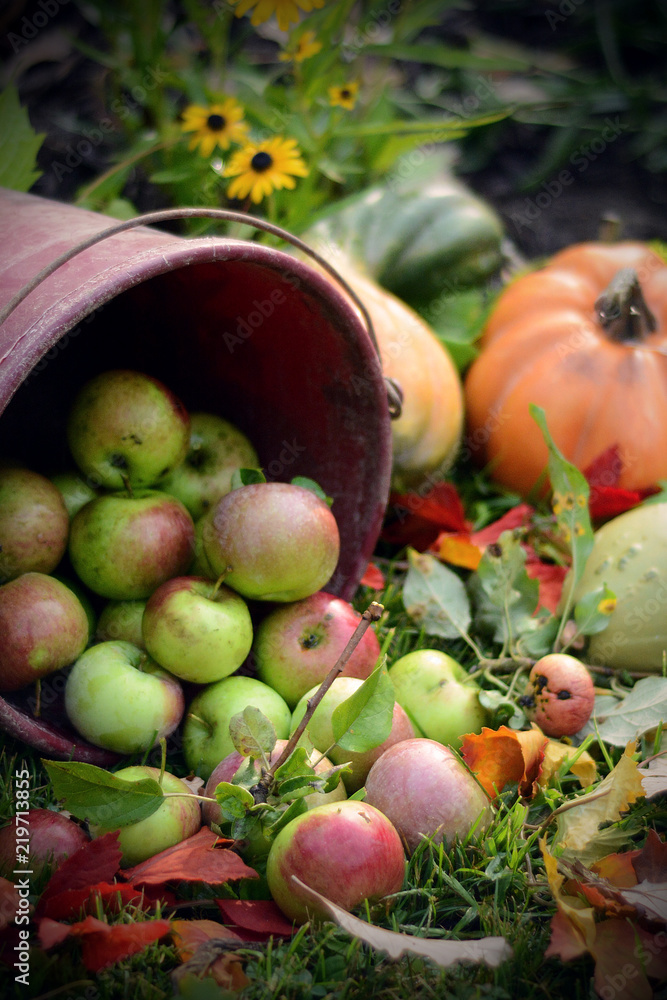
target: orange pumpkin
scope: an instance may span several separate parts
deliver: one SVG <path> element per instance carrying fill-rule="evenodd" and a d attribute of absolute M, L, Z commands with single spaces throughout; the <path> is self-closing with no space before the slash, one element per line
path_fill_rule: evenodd
<path fill-rule="evenodd" d="M 618 446 L 622 467 L 619 486 L 634 489 L 647 487 L 667 477 L 667 263 L 646 245 L 635 241 L 612 244 L 590 242 L 572 246 L 556 254 L 544 268 L 517 278 L 499 297 L 480 339 L 481 353 L 471 366 L 465 380 L 468 449 L 501 485 L 526 496 L 546 469 L 548 451 L 541 434 L 529 411 L 530 402 L 543 407 L 552 437 L 567 459 L 582 469 L 612 445 Z"/>

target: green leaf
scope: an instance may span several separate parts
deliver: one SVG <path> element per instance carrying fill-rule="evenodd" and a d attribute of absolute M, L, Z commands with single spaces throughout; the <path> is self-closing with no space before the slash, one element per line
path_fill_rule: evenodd
<path fill-rule="evenodd" d="M 317 774 L 313 783 L 313 790 L 326 794 L 334 790 L 339 786 L 342 774 L 348 772 L 350 768 L 348 763 L 343 763 L 334 766 L 326 771 Z"/>
<path fill-rule="evenodd" d="M 255 805 L 253 795 L 243 786 L 223 781 L 216 786 L 215 796 L 223 815 L 224 820 L 230 822 L 243 818 L 248 811 Z"/>
<path fill-rule="evenodd" d="M 315 771 L 308 762 L 308 750 L 302 746 L 297 746 L 285 763 L 277 769 L 274 776 L 275 782 L 274 794 L 282 799 L 289 799 L 307 794 L 313 790 L 312 784 L 315 779 Z"/>
<path fill-rule="evenodd" d="M 413 549 L 408 549 L 409 568 L 404 582 L 403 600 L 407 613 L 428 633 L 449 639 L 458 638 L 467 631 L 471 621 L 470 603 L 464 584 L 458 575 L 446 567 L 431 555 L 418 553 Z"/>
<path fill-rule="evenodd" d="M 532 631 L 528 631 L 521 635 L 516 644 L 516 654 L 537 659 L 553 651 L 554 645 L 559 629 L 559 619 L 552 614 L 545 617 L 536 617 L 535 622 L 535 627 Z"/>
<path fill-rule="evenodd" d="M 508 71 L 529 72 L 532 68 L 530 60 L 513 56 L 480 56 L 463 47 L 459 48 L 450 47 L 439 42 L 435 44 L 373 44 L 364 46 L 363 53 L 379 55 L 394 59 L 439 66 L 448 69 L 465 69 L 490 72 L 499 70 Z"/>
<path fill-rule="evenodd" d="M 584 474 L 565 458 L 555 444 L 549 433 L 544 409 L 530 403 L 531 415 L 540 428 L 549 449 L 548 469 L 552 490 L 552 506 L 558 526 L 570 547 L 572 555 L 572 565 L 570 585 L 570 594 L 573 592 L 582 575 L 586 561 L 594 544 L 594 536 L 589 513 L 589 486 Z"/>
<path fill-rule="evenodd" d="M 497 729 L 502 725 L 506 725 L 515 730 L 521 729 L 526 724 L 526 715 L 515 703 L 500 691 L 496 690 L 481 690 L 478 697 L 481 705 L 489 710 L 493 715 L 491 728 Z"/>
<path fill-rule="evenodd" d="M 616 605 L 615 595 L 604 583 L 601 586 L 588 593 L 575 605 L 574 612 L 575 623 L 580 634 L 587 636 L 597 634 L 605 629 L 609 623 L 610 616 Z"/>
<path fill-rule="evenodd" d="M 164 797 L 162 787 L 155 779 L 148 777 L 135 781 L 128 781 L 94 765 L 80 762 L 64 762 L 43 760 L 55 797 L 64 803 L 66 809 L 78 818 L 83 819 L 107 829 L 114 829 L 138 822 L 153 814 L 162 804 Z"/>
<path fill-rule="evenodd" d="M 511 530 L 502 532 L 497 542 L 485 549 L 476 572 L 483 590 L 493 605 L 506 612 L 510 617 L 512 611 L 517 612 L 520 618 L 532 617 L 537 607 L 539 598 L 539 582 L 528 576 L 525 567 L 527 555 L 519 537 Z"/>
<path fill-rule="evenodd" d="M 230 736 L 236 750 L 245 757 L 260 758 L 269 758 L 275 746 L 277 737 L 274 725 L 256 706 L 247 706 L 243 711 L 230 718 L 229 729 Z"/>
<path fill-rule="evenodd" d="M 263 824 L 262 828 L 264 836 L 269 840 L 273 840 L 276 836 L 290 821 L 308 810 L 308 806 L 302 796 L 293 800 L 288 807 L 279 815 L 278 819 L 270 825 Z"/>
<path fill-rule="evenodd" d="M 353 694 L 334 709 L 331 720 L 334 737 L 338 746 L 347 751 L 364 752 L 377 746 L 384 742 L 391 732 L 395 697 L 394 689 L 386 668 L 386 664 L 382 662 Z"/>
<path fill-rule="evenodd" d="M 296 485 L 309 490 L 330 506 L 333 504 L 333 498 L 329 497 L 317 482 L 307 477 L 301 476 L 296 476 L 291 481 L 291 485 Z"/>
<path fill-rule="evenodd" d="M 247 485 L 251 485 L 259 483 L 266 483 L 266 478 L 261 469 L 255 468 L 241 468 L 234 470 L 231 479 L 231 489 L 233 490 Z"/>
<path fill-rule="evenodd" d="M 598 729 L 600 737 L 606 742 L 616 746 L 625 747 L 629 741 L 654 728 L 662 721 L 667 719 L 667 678 L 655 676 L 639 680 L 628 695 L 607 712 Z"/>
<path fill-rule="evenodd" d="M 42 174 L 41 170 L 36 169 L 36 156 L 45 138 L 45 133 L 36 133 L 32 127 L 26 110 L 21 107 L 16 86 L 10 85 L 0 93 L 0 133 L 4 138 L 0 160 L 0 187 L 27 192 Z"/>

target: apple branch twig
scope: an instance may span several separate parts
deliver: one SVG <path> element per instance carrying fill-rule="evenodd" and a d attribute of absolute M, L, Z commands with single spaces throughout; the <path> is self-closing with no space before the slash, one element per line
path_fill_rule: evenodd
<path fill-rule="evenodd" d="M 258 784 L 251 789 L 256 802 L 265 801 L 275 773 L 280 766 L 285 763 L 295 749 L 317 707 L 335 680 L 342 671 L 371 623 L 379 620 L 384 610 L 383 605 L 377 602 L 371 602 L 337 660 L 313 696 L 308 700 L 305 713 L 287 742 L 281 754 L 272 766 L 264 772 Z"/>

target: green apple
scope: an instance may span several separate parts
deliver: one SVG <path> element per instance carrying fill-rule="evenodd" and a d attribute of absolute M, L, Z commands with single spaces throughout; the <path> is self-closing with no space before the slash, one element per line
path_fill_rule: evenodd
<path fill-rule="evenodd" d="M 127 370 L 110 370 L 93 377 L 80 389 L 71 407 L 67 424 L 67 437 L 71 453 L 78 467 L 90 481 L 112 490 L 121 489 L 128 481 L 132 487 L 141 488 L 151 487 L 171 473 L 182 461 L 187 451 L 189 438 L 189 415 L 180 400 L 160 381 L 143 373 Z"/>
<path fill-rule="evenodd" d="M 145 647 L 156 662 L 183 680 L 204 684 L 220 680 L 235 672 L 242 664 L 250 652 L 253 639 L 252 621 L 248 607 L 242 597 L 230 588 L 199 577 L 182 576 L 172 578 L 157 588 L 146 604 L 142 622 L 142 631 Z"/>
<path fill-rule="evenodd" d="M 0 691 L 11 691 L 20 689 L 40 678 L 73 663 L 86 647 L 89 634 L 89 624 L 85 609 L 71 589 L 54 577 L 41 573 L 27 572 L 0 587 Z"/>
<path fill-rule="evenodd" d="M 365 751 L 355 751 L 345 750 L 336 745 L 331 718 L 334 709 L 353 694 L 364 683 L 360 678 L 340 676 L 335 679 L 315 710 L 308 724 L 305 734 L 319 752 L 326 752 L 334 764 L 348 763 L 351 769 L 343 774 L 343 781 L 349 795 L 361 788 L 372 765 L 386 749 L 403 740 L 414 738 L 415 730 L 405 711 L 398 703 L 394 704 L 391 730 L 389 736 L 378 746 Z M 300 699 L 292 715 L 291 732 L 295 730 L 305 714 L 309 700 L 317 692 L 319 685 L 315 686 Z"/>
<path fill-rule="evenodd" d="M 320 590 L 333 574 L 338 560 L 340 541 L 337 523 L 327 503 L 310 490 L 294 484 L 268 482 L 246 485 L 234 490 L 222 498 L 204 519 L 203 532 L 204 551 L 216 576 L 226 573 L 225 582 L 245 597 L 282 602 L 296 601 Z"/>
<path fill-rule="evenodd" d="M 72 470 L 59 473 L 51 476 L 51 481 L 57 488 L 61 494 L 70 519 L 87 503 L 96 498 L 99 494 L 98 490 L 83 478 L 80 472 Z"/>
<path fill-rule="evenodd" d="M 67 678 L 65 689 L 65 711 L 74 728 L 92 744 L 122 754 L 140 753 L 153 747 L 160 739 L 173 733 L 180 723 L 184 709 L 184 695 L 179 681 L 158 665 L 143 651 L 129 642 L 120 640 L 99 643 L 86 650 L 75 662 Z"/>
<path fill-rule="evenodd" d="M 232 476 L 236 469 L 258 467 L 259 459 L 251 442 L 235 425 L 215 414 L 197 412 L 190 415 L 190 435 L 188 451 L 183 461 L 161 485 L 161 489 L 175 496 L 182 501 L 195 521 L 210 509 L 223 496 L 230 492 Z"/>
<path fill-rule="evenodd" d="M 235 749 L 229 731 L 229 724 L 232 717 L 240 713 L 248 706 L 255 706 L 273 723 L 277 738 L 286 739 L 289 735 L 291 716 L 289 708 L 281 696 L 267 685 L 254 678 L 237 675 L 228 677 L 208 685 L 195 695 L 186 714 L 182 729 L 183 751 L 188 768 L 206 780 L 220 761 Z"/>
<path fill-rule="evenodd" d="M 116 640 L 122 640 L 130 642 L 141 649 L 145 648 L 142 631 L 142 619 L 147 600 L 111 600 L 103 607 L 98 619 L 95 637 L 98 642 Z"/>
<path fill-rule="evenodd" d="M 81 580 L 96 594 L 111 599 L 119 600 L 146 599 L 162 583 L 168 579 L 186 572 L 191 562 L 194 543 L 194 525 L 185 507 L 175 498 L 156 490 L 141 490 L 132 492 L 120 491 L 106 494 L 87 504 L 75 515 L 70 527 L 69 553 L 73 568 Z"/>
<path fill-rule="evenodd" d="M 201 811 L 199 802 L 192 794 L 185 782 L 166 770 L 162 774 L 161 783 L 165 797 L 156 811 L 144 819 L 132 824 L 119 828 L 119 845 L 122 851 L 121 866 L 127 868 L 134 866 L 194 835 L 201 828 Z M 138 781 L 149 777 L 160 781 L 160 769 L 145 765 L 132 765 L 114 772 L 117 777 L 127 781 Z M 92 837 L 98 837 L 116 828 L 91 823 L 90 829 Z"/>
<path fill-rule="evenodd" d="M 49 479 L 34 471 L 18 466 L 2 464 L 0 468 L 0 584 L 16 578 L 26 572 L 51 573 L 56 567 L 66 551 L 69 528 L 69 517 L 60 491 Z"/>
<path fill-rule="evenodd" d="M 479 733 L 489 720 L 488 714 L 479 701 L 479 687 L 456 660 L 439 650 L 421 649 L 412 652 L 400 658 L 389 669 L 388 674 L 394 686 L 397 701 L 405 710 L 416 729 L 417 733 L 437 742 L 457 748 L 461 746 L 461 737 L 468 733 Z"/>
<path fill-rule="evenodd" d="M 193 559 L 189 569 L 189 575 L 202 577 L 212 580 L 216 580 L 220 575 L 215 573 L 204 551 L 203 538 L 206 516 L 202 516 L 194 523 L 194 550 Z"/>

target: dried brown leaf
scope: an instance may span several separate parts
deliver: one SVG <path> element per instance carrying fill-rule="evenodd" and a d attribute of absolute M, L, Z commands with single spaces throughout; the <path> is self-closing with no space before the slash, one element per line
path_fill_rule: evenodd
<path fill-rule="evenodd" d="M 325 912 L 333 922 L 356 938 L 396 960 L 406 953 L 415 954 L 428 958 L 442 968 L 463 962 L 484 963 L 494 968 L 512 956 L 512 949 L 504 937 L 490 937 L 466 941 L 448 941 L 420 938 L 371 925 L 349 913 L 309 887 L 293 875 L 292 880 L 298 887 L 301 894 L 311 899 L 320 912 Z"/>

